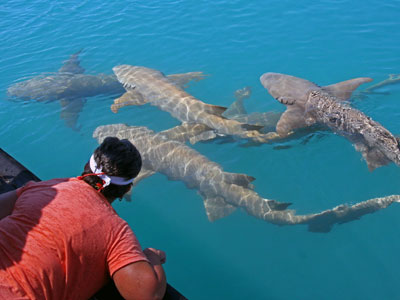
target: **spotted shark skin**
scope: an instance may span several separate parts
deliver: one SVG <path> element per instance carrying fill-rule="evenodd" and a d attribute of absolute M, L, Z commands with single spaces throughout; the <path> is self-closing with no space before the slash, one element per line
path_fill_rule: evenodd
<path fill-rule="evenodd" d="M 285 137 L 289 135 L 297 129 L 306 127 L 315 124 L 322 124 L 329 127 L 333 131 L 349 139 L 354 145 L 357 151 L 360 151 L 367 163 L 368 167 L 371 171 L 390 162 L 400 165 L 400 150 L 398 140 L 386 129 L 380 124 L 364 114 L 360 111 L 348 105 L 345 101 L 349 99 L 352 93 L 357 87 L 363 83 L 372 81 L 372 78 L 357 78 L 324 87 L 320 87 L 313 83 L 307 80 L 288 75 L 276 73 L 266 73 L 261 76 L 260 81 L 273 97 L 286 106 L 287 110 L 283 114 L 277 124 L 276 129 L 277 137 Z"/>
<path fill-rule="evenodd" d="M 349 206 L 344 204 L 319 213 L 304 215 L 296 215 L 294 210 L 287 209 L 289 203 L 283 203 L 263 198 L 254 191 L 251 183 L 255 178 L 244 174 L 230 173 L 226 172 L 216 163 L 211 161 L 193 149 L 181 143 L 194 135 L 203 132 L 204 128 L 202 124 L 185 124 L 157 133 L 145 127 L 129 126 L 122 124 L 102 125 L 95 129 L 93 136 L 100 143 L 108 136 L 115 136 L 121 139 L 128 139 L 137 147 L 142 157 L 142 170 L 134 181 L 135 185 L 141 180 L 157 172 L 166 176 L 171 180 L 183 181 L 188 188 L 196 189 L 203 198 L 207 216 L 211 222 L 231 214 L 238 206 L 250 215 L 276 225 L 308 225 L 308 230 L 314 232 L 328 232 L 332 229 L 333 225 L 348 222 L 359 219 L 363 215 L 375 212 L 392 204 L 400 201 L 400 194 L 381 198 L 375 198 Z"/>
<path fill-rule="evenodd" d="M 121 65 L 112 68 L 119 81 L 123 84 L 127 91 L 122 97 L 124 100 L 116 99 L 115 104 L 130 99 L 132 105 L 142 105 L 148 103 L 155 106 L 164 111 L 168 112 L 175 118 L 184 123 L 198 123 L 203 124 L 215 130 L 218 134 L 238 137 L 253 140 L 259 142 L 263 142 L 268 139 L 268 135 L 263 134 L 259 132 L 260 126 L 244 124 L 237 121 L 228 119 L 221 115 L 227 108 L 205 103 L 189 94 L 173 83 L 159 71 L 145 67 L 126 65 Z"/>

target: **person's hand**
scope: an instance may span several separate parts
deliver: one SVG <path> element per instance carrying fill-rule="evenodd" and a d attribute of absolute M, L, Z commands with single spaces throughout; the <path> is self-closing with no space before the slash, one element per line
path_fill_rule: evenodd
<path fill-rule="evenodd" d="M 147 248 L 143 250 L 143 252 L 149 260 L 152 265 L 160 265 L 165 263 L 166 261 L 166 255 L 164 251 L 155 249 L 153 248 Z"/>

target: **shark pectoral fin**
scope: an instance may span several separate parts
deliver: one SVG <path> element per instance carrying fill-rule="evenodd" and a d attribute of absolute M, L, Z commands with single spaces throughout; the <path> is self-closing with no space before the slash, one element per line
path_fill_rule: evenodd
<path fill-rule="evenodd" d="M 111 105 L 111 110 L 115 113 L 117 113 L 119 109 L 126 106 L 137 105 L 143 105 L 149 102 L 148 100 L 144 98 L 142 94 L 133 89 L 126 92 L 120 97 L 114 100 L 114 104 Z"/>
<path fill-rule="evenodd" d="M 307 127 L 308 126 L 306 122 L 304 109 L 301 108 L 296 106 L 288 106 L 286 111 L 283 113 L 278 122 L 276 128 L 277 133 L 282 137 L 285 137 L 292 133 L 295 129 Z"/>
<path fill-rule="evenodd" d="M 208 218 L 211 222 L 216 220 L 227 216 L 233 212 L 234 210 L 235 212 L 236 207 L 226 203 L 222 197 L 216 197 L 214 198 L 207 198 L 204 200 L 204 204 L 206 212 Z"/>
<path fill-rule="evenodd" d="M 360 77 L 362 78 L 357 78 L 341 82 L 335 84 L 322 87 L 322 91 L 323 90 L 336 97 L 338 100 L 343 101 L 350 99 L 351 96 L 354 90 L 358 88 L 361 84 L 369 82 L 370 82 L 374 79 L 367 77 Z"/>
<path fill-rule="evenodd" d="M 243 187 L 252 189 L 255 187 L 250 183 L 255 180 L 255 177 L 250 176 L 245 174 L 233 173 L 225 172 L 223 173 L 224 177 L 223 176 L 224 180 L 227 183 L 235 184 Z"/>
<path fill-rule="evenodd" d="M 82 49 L 77 52 L 71 55 L 69 59 L 65 61 L 63 65 L 59 70 L 60 73 L 67 73 L 80 74 L 84 73 L 85 69 L 80 66 L 79 55 L 82 51 Z"/>
<path fill-rule="evenodd" d="M 355 149 L 361 153 L 363 157 L 367 164 L 368 168 L 371 172 L 377 168 L 388 164 L 391 162 L 380 150 L 375 148 L 371 148 L 360 142 L 354 144 Z"/>
<path fill-rule="evenodd" d="M 191 81 L 199 81 L 203 79 L 209 75 L 206 75 L 202 72 L 187 72 L 189 73 L 174 74 L 168 75 L 166 76 L 171 83 L 178 87 L 182 89 L 186 89 Z"/>
<path fill-rule="evenodd" d="M 123 197 L 126 201 L 131 202 L 132 200 L 132 190 L 131 190 L 125 194 L 124 195 Z"/>
<path fill-rule="evenodd" d="M 67 126 L 75 130 L 79 130 L 80 129 L 76 127 L 78 116 L 79 118 L 79 114 L 82 110 L 85 102 L 85 98 L 63 98 L 65 99 L 60 99 L 61 109 L 60 118 L 64 120 Z"/>
<path fill-rule="evenodd" d="M 135 186 L 142 180 L 149 177 L 155 173 L 154 171 L 146 169 L 142 167 L 141 171 L 140 172 L 136 178 L 135 178 L 133 182 L 133 186 Z"/>

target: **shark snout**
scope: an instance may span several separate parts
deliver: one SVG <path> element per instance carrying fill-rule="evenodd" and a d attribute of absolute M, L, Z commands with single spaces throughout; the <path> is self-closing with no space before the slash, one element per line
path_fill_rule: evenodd
<path fill-rule="evenodd" d="M 277 82 L 277 81 L 281 76 L 281 74 L 277 73 L 267 72 L 269 73 L 265 73 L 260 77 L 260 81 L 263 86 L 267 89 Z"/>
<path fill-rule="evenodd" d="M 268 73 L 264 73 L 260 78 L 260 81 L 264 88 L 268 90 L 272 97 L 276 98 L 281 95 L 276 91 L 275 91 L 279 86 L 282 79 L 282 74 L 269 72 Z"/>

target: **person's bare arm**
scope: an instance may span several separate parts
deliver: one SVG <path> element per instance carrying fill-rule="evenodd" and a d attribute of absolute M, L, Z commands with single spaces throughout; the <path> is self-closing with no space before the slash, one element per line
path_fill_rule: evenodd
<path fill-rule="evenodd" d="M 12 191 L 1 194 L 0 195 L 0 219 L 1 219 L 11 214 L 14 207 L 15 203 L 17 199 L 17 195 L 16 191 Z"/>
<path fill-rule="evenodd" d="M 165 273 L 161 264 L 165 262 L 165 255 L 162 251 L 150 248 L 143 250 L 150 262 L 142 261 L 130 264 L 120 269 L 114 273 L 113 278 L 115 284 L 122 297 L 127 300 L 156 299 L 162 299 L 165 293 L 166 287 L 166 278 Z"/>

